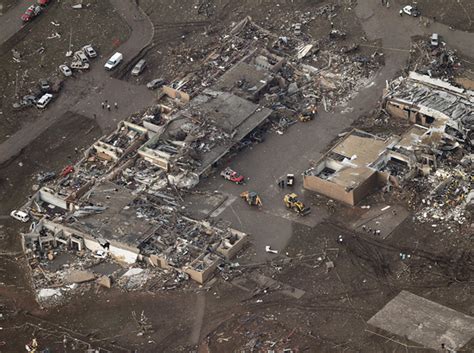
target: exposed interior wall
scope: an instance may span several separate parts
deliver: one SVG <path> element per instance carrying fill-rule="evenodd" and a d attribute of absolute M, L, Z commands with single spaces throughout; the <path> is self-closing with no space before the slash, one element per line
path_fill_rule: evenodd
<path fill-rule="evenodd" d="M 188 274 L 192 279 L 201 284 L 205 283 L 214 273 L 216 269 L 219 262 L 218 258 L 210 264 L 201 271 L 195 269 L 196 265 L 203 260 L 197 259 L 191 265 L 184 268 L 184 272 Z"/>
<path fill-rule="evenodd" d="M 55 206 L 63 209 L 65 210 L 69 209 L 67 204 L 66 199 L 64 199 L 55 194 L 51 189 L 47 188 L 41 188 L 38 194 L 39 200 L 43 201 Z"/>
<path fill-rule="evenodd" d="M 223 255 L 227 260 L 231 259 L 242 249 L 245 244 L 247 240 L 247 236 L 246 234 L 236 230 L 232 229 L 230 229 L 230 231 L 233 235 L 237 236 L 237 241 L 232 244 L 229 243 L 225 240 L 221 243 L 217 249 L 217 253 L 218 252 Z"/>
<path fill-rule="evenodd" d="M 303 185 L 305 189 L 319 193 L 328 197 L 350 205 L 354 205 L 353 192 L 346 192 L 345 188 L 339 185 L 312 175 L 305 175 L 303 179 Z"/>
<path fill-rule="evenodd" d="M 371 175 L 354 189 L 352 191 L 352 199 L 353 201 L 352 206 L 357 204 L 370 194 L 376 191 L 379 187 L 379 183 L 378 172 L 374 171 Z"/>

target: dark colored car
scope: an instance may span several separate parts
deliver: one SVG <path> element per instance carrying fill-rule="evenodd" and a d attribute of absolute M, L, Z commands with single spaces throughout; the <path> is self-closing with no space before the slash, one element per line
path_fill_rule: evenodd
<path fill-rule="evenodd" d="M 40 79 L 39 81 L 39 85 L 42 92 L 44 93 L 48 93 L 51 89 L 51 87 L 48 81 L 49 80 L 44 79 Z"/>
<path fill-rule="evenodd" d="M 157 78 L 159 79 L 155 79 L 147 83 L 146 87 L 152 90 L 155 89 L 162 87 L 165 84 L 165 80 L 161 78 Z"/>

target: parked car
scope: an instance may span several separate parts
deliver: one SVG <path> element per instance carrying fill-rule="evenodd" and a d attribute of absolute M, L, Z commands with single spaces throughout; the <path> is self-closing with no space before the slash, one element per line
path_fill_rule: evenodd
<path fill-rule="evenodd" d="M 93 47 L 90 44 L 85 46 L 82 49 L 85 54 L 90 58 L 94 58 L 97 57 L 97 54 Z"/>
<path fill-rule="evenodd" d="M 93 257 L 100 259 L 105 259 L 109 253 L 104 250 L 97 250 L 94 254 L 93 252 Z"/>
<path fill-rule="evenodd" d="M 28 22 L 32 20 L 32 19 L 40 14 L 42 9 L 40 6 L 36 5 L 31 5 L 26 9 L 24 13 L 21 17 L 21 20 L 24 22 Z"/>
<path fill-rule="evenodd" d="M 437 33 L 433 33 L 430 38 L 430 42 L 431 46 L 436 47 L 440 46 L 439 45 L 439 35 Z"/>
<path fill-rule="evenodd" d="M 416 6 L 408 5 L 404 7 L 403 8 L 403 12 L 408 15 L 415 17 L 417 17 L 421 15 L 420 11 L 418 10 Z"/>
<path fill-rule="evenodd" d="M 53 97 L 53 95 L 49 93 L 45 93 L 36 103 L 36 107 L 40 109 L 43 109 L 49 104 Z"/>
<path fill-rule="evenodd" d="M 48 81 L 49 80 L 44 79 L 40 79 L 39 81 L 39 85 L 42 93 L 48 93 L 51 89 L 51 87 Z"/>
<path fill-rule="evenodd" d="M 64 64 L 59 66 L 59 69 L 63 75 L 67 77 L 72 76 L 72 72 L 70 68 L 66 65 L 65 66 Z"/>
<path fill-rule="evenodd" d="M 137 76 L 141 74 L 145 68 L 146 66 L 146 61 L 143 59 L 142 59 L 138 61 L 138 62 L 134 67 L 131 72 L 131 73 L 133 76 Z"/>
<path fill-rule="evenodd" d="M 29 215 L 25 212 L 20 210 L 13 210 L 10 214 L 10 216 L 24 223 L 28 222 L 30 219 Z"/>
<path fill-rule="evenodd" d="M 237 184 L 243 184 L 245 180 L 244 176 L 241 175 L 229 167 L 225 168 L 220 174 L 224 179 L 228 180 Z"/>
<path fill-rule="evenodd" d="M 157 78 L 159 79 L 155 79 L 147 83 L 147 88 L 152 90 L 161 87 L 165 84 L 165 80 L 161 78 Z"/>
<path fill-rule="evenodd" d="M 88 58 L 84 53 L 82 50 L 81 50 L 74 52 L 74 58 L 75 56 L 76 60 L 82 62 L 84 64 L 89 63 L 89 59 Z"/>
<path fill-rule="evenodd" d="M 117 65 L 119 65 L 122 60 L 123 60 L 123 56 L 121 53 L 117 52 L 114 54 L 113 54 L 111 58 L 107 61 L 105 65 L 104 64 L 105 69 L 110 70 L 114 69 Z"/>

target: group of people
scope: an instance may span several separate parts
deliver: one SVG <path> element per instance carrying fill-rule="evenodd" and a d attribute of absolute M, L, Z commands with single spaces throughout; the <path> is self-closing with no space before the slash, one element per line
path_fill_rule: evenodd
<path fill-rule="evenodd" d="M 101 103 L 102 110 L 103 109 L 108 109 L 106 110 L 111 111 L 111 106 L 108 102 L 107 100 L 106 100 Z M 117 109 L 118 109 L 118 103 L 116 102 L 114 102 L 114 108 Z"/>

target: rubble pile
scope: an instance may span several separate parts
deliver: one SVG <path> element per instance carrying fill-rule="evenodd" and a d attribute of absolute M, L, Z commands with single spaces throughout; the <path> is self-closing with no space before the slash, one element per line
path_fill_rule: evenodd
<path fill-rule="evenodd" d="M 137 194 L 144 191 L 153 192 L 153 190 L 161 190 L 166 184 L 166 180 L 164 177 L 164 171 L 160 168 L 141 158 L 135 158 L 133 164 L 125 168 L 120 172 L 119 172 L 114 180 L 115 183 L 119 185 L 124 186 L 132 190 Z"/>
<path fill-rule="evenodd" d="M 424 38 L 413 42 L 412 47 L 409 66 L 410 70 L 435 78 L 447 80 L 452 82 L 454 78 L 462 73 L 463 67 L 459 59 L 455 50 L 449 49 L 445 42 L 441 42 L 439 46 L 434 46 L 426 39 Z"/>
<path fill-rule="evenodd" d="M 460 165 L 452 169 L 439 169 L 424 180 L 424 188 L 428 194 L 421 199 L 421 208 L 417 213 L 417 220 L 423 223 L 430 222 L 434 225 L 441 226 L 451 223 L 462 225 L 470 218 L 466 208 L 470 201 L 468 196 L 472 193 L 473 181 L 474 183 L 472 171 L 464 170 Z"/>

